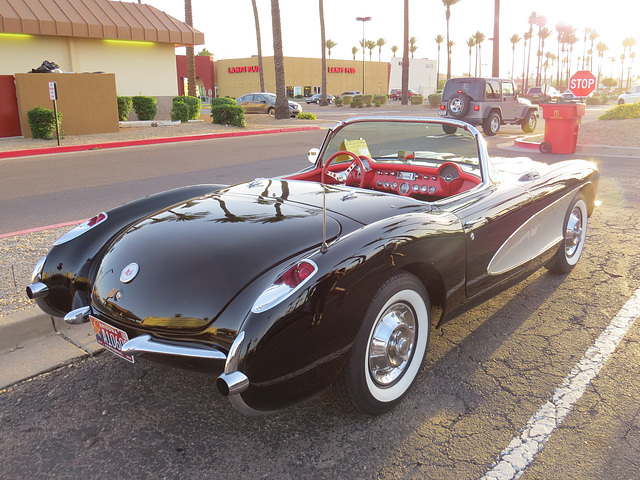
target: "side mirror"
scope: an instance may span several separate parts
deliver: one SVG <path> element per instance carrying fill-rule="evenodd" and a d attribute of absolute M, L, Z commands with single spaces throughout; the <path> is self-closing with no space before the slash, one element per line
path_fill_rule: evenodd
<path fill-rule="evenodd" d="M 319 149 L 317 148 L 313 148 L 309 150 L 308 155 L 308 159 L 311 164 L 315 164 L 317 160 L 319 152 Z"/>

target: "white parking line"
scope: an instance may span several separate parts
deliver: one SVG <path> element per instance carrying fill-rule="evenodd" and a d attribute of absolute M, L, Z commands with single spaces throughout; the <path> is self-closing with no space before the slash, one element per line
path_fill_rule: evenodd
<path fill-rule="evenodd" d="M 575 404 L 581 397 L 591 382 L 611 356 L 625 335 L 640 315 L 640 287 L 631 297 L 587 351 L 581 361 L 576 364 L 560 386 L 555 391 L 550 400 L 539 409 L 528 421 L 520 436 L 513 439 L 500 455 L 492 469 L 483 476 L 481 480 L 511 480 L 519 478 L 533 461 L 535 455 L 541 451 L 555 429 L 560 426 Z"/>

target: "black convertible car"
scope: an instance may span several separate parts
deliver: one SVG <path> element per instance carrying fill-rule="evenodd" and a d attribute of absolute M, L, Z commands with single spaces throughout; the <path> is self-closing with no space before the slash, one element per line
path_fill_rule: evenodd
<path fill-rule="evenodd" d="M 36 267 L 27 292 L 45 312 L 73 323 L 92 322 L 98 341 L 110 351 L 133 363 L 137 356 L 212 373 L 218 389 L 240 412 L 255 413 L 281 408 L 333 386 L 339 400 L 348 407 L 374 416 L 394 407 L 411 389 L 425 357 L 431 330 L 545 265 L 551 272 L 568 273 L 580 258 L 585 242 L 588 217 L 593 211 L 599 175 L 595 164 L 577 159 L 548 165 L 525 158 L 489 158 L 484 139 L 473 126 L 456 120 L 403 118 L 355 118 L 332 127 L 321 147 L 308 152 L 312 166 L 281 178 L 260 178 L 233 186 L 197 185 L 157 194 L 103 212 L 62 236 Z"/>

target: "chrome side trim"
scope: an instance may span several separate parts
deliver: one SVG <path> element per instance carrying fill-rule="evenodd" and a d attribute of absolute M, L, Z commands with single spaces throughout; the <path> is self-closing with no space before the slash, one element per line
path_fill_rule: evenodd
<path fill-rule="evenodd" d="M 31 299 L 42 298 L 48 296 L 49 289 L 47 285 L 41 282 L 37 282 L 31 284 L 26 287 L 26 292 L 27 296 Z"/>
<path fill-rule="evenodd" d="M 205 359 L 220 360 L 226 360 L 227 356 L 222 352 L 214 347 L 202 346 L 189 346 L 170 343 L 154 338 L 148 334 L 144 334 L 127 341 L 121 348 L 122 352 L 129 355 L 137 355 L 147 353 L 180 356 Z"/>
<path fill-rule="evenodd" d="M 64 317 L 64 321 L 69 324 L 81 324 L 86 323 L 90 320 L 89 317 L 92 311 L 90 306 L 84 306 L 73 310 L 67 313 Z"/>
<path fill-rule="evenodd" d="M 224 373 L 229 374 L 237 371 L 238 365 L 238 355 L 244 341 L 245 334 L 244 331 L 241 331 L 236 338 L 233 343 L 229 351 L 226 362 L 225 367 Z"/>

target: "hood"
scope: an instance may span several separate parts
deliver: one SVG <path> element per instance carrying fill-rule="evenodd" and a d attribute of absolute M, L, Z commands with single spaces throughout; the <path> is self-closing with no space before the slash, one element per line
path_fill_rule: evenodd
<path fill-rule="evenodd" d="M 103 257 L 94 285 L 93 301 L 98 310 L 126 324 L 159 329 L 201 329 L 209 325 L 239 292 L 267 270 L 304 252 L 319 247 L 323 236 L 322 208 L 287 200 L 286 182 L 276 181 L 277 189 L 253 188 L 249 184 L 224 190 L 169 207 L 135 223 L 116 239 Z M 342 225 L 329 213 L 326 221 L 327 239 L 331 240 L 339 235 Z"/>

